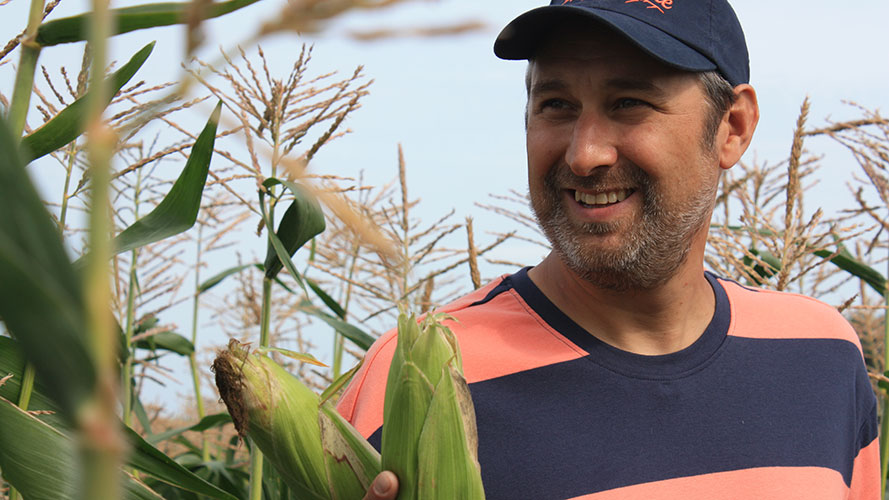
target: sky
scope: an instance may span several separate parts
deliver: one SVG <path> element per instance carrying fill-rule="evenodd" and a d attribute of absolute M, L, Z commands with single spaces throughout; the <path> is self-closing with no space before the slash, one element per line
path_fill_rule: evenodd
<path fill-rule="evenodd" d="M 486 218 L 473 203 L 511 190 L 526 191 L 525 158 L 522 115 L 525 98 L 523 79 L 526 62 L 498 60 L 492 53 L 492 43 L 499 29 L 520 13 L 542 4 L 537 0 L 481 1 L 451 0 L 414 0 L 380 12 L 358 11 L 328 26 L 321 35 L 302 37 L 294 33 L 265 38 L 261 45 L 271 61 L 271 72 L 284 77 L 301 42 L 314 44 L 313 70 L 318 73 L 337 70 L 344 75 L 363 64 L 368 77 L 374 79 L 370 94 L 346 124 L 354 133 L 324 148 L 311 167 L 316 172 L 355 176 L 361 171 L 370 183 L 383 183 L 396 177 L 398 144 L 403 146 L 408 169 L 410 190 L 431 214 L 442 214 L 453 208 L 459 220 L 468 215 Z M 859 116 L 859 112 L 842 101 L 851 100 L 873 110 L 889 106 L 889 32 L 884 25 L 889 16 L 889 2 L 873 0 L 859 2 L 743 0 L 734 5 L 747 36 L 751 63 L 751 82 L 758 92 L 762 115 L 756 136 L 743 161 L 777 162 L 787 157 L 799 106 L 807 95 L 811 98 L 810 126 Z M 152 74 L 139 73 L 139 77 L 157 81 L 180 78 L 182 28 L 172 27 L 126 34 L 113 39 L 112 57 L 122 61 L 151 39 L 159 42 L 148 64 Z M 208 22 L 207 40 L 202 57 L 214 57 L 219 47 L 231 50 L 242 44 L 249 53 L 256 23 L 273 18 L 283 2 L 264 0 L 230 16 Z M 827 139 L 815 138 L 806 145 L 814 152 L 828 154 L 821 173 L 826 180 L 813 193 L 829 205 L 847 192 L 845 185 L 854 166 L 850 157 Z M 482 21 L 488 28 L 468 34 L 438 38 L 399 38 L 373 42 L 356 42 L 343 35 L 351 29 L 404 28 L 436 26 L 469 21 Z M 79 47 L 52 47 L 44 51 L 40 62 L 51 68 L 63 64 L 74 71 L 80 63 Z M 10 38 L 25 19 L 26 0 L 11 0 L 0 17 L 0 34 Z M 81 0 L 64 0 L 50 18 L 82 12 L 88 5 Z M 0 90 L 10 92 L 12 64 L 0 68 Z"/>
<path fill-rule="evenodd" d="M 277 35 L 261 41 L 274 75 L 285 77 L 302 42 L 314 44 L 313 72 L 337 71 L 347 76 L 359 63 L 374 82 L 369 96 L 345 124 L 354 132 L 323 149 L 311 166 L 315 172 L 364 177 L 371 185 L 391 181 L 397 174 L 397 146 L 404 147 L 411 196 L 422 198 L 422 218 L 429 221 L 454 208 L 456 221 L 475 216 L 477 233 L 502 228 L 504 221 L 474 206 L 475 201 L 487 202 L 491 196 L 526 190 L 523 120 L 525 62 L 497 60 L 491 49 L 498 30 L 520 13 L 543 3 L 537 0 L 416 0 L 379 13 L 360 12 L 346 16 L 317 36 Z M 734 5 L 749 42 L 752 85 L 757 89 L 762 115 L 755 138 L 743 161 L 776 163 L 788 157 L 794 125 L 804 97 L 811 98 L 810 126 L 823 126 L 828 119 L 840 120 L 860 117 L 844 100 L 854 101 L 870 109 L 889 109 L 889 2 L 878 0 L 843 2 L 832 0 L 737 0 Z M 149 40 L 159 41 L 149 62 L 150 74 L 139 73 L 140 78 L 162 81 L 179 78 L 183 29 L 172 27 L 119 36 L 112 43 L 112 57 L 123 61 Z M 229 50 L 240 44 L 250 53 L 249 41 L 259 21 L 273 18 L 282 1 L 264 0 L 229 17 L 207 22 L 208 45 L 202 54 L 214 54 L 219 46 Z M 840 207 L 848 197 L 846 185 L 856 167 L 851 157 L 827 139 L 817 138 L 806 143 L 809 150 L 826 155 L 820 174 L 822 180 L 812 193 L 823 207 Z M 465 21 L 482 21 L 488 28 L 462 35 L 437 38 L 401 38 L 360 43 L 343 36 L 350 29 L 405 28 L 437 26 Z M 0 8 L 0 39 L 9 39 L 25 24 L 27 0 L 13 0 Z M 81 47 L 55 47 L 44 50 L 40 61 L 51 69 L 65 64 L 72 72 L 79 68 Z M 539 249 L 517 243 L 500 250 L 505 257 L 533 264 L 541 255 Z M 79 13 L 88 7 L 82 0 L 63 0 L 51 19 Z M 13 63 L 0 67 L 0 92 L 11 94 Z M 44 173 L 31 171 L 38 179 Z"/>

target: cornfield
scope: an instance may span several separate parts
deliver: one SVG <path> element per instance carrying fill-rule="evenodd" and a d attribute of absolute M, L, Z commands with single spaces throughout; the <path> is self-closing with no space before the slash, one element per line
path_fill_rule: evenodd
<path fill-rule="evenodd" d="M 257 0 L 150 4 L 111 9 L 107 2 L 94 1 L 88 13 L 66 18 L 51 16 L 59 1 L 31 0 L 27 27 L 0 52 L 0 66 L 16 59 L 12 95 L 0 94 L 3 116 L 0 122 L 0 446 L 0 499 L 45 498 L 291 499 L 299 497 L 249 440 L 242 441 L 211 385 L 210 358 L 232 338 L 256 347 L 325 398 L 332 397 L 375 338 L 396 323 L 399 307 L 424 314 L 484 283 L 484 273 L 532 264 L 496 252 L 510 242 L 547 248 L 521 192 L 496 193 L 473 208 L 515 230 L 490 232 L 449 212 L 421 221 L 420 201 L 408 193 L 408 160 L 399 145 L 390 184 L 370 185 L 360 178 L 314 168 L 313 159 L 347 133 L 348 120 L 375 88 L 362 66 L 341 72 L 313 59 L 313 47 L 299 43 L 286 62 L 267 55 L 259 42 L 269 37 L 323 32 L 335 18 L 371 9 L 384 11 L 408 0 L 295 0 L 240 44 L 207 51 L 205 33 L 213 18 L 236 15 Z M 803 293 L 836 305 L 858 330 L 883 415 L 889 414 L 889 289 L 889 121 L 872 109 L 855 108 L 859 118 L 814 128 L 808 124 L 809 102 L 805 100 L 783 160 L 740 164 L 723 177 L 705 265 L 716 273 L 749 285 Z M 148 65 L 162 38 L 113 64 L 109 55 L 118 34 L 176 25 L 187 35 L 180 77 L 174 82 L 153 81 Z M 848 152 L 857 173 L 841 210 L 824 213 L 807 193 L 819 172 L 834 160 L 807 152 L 806 143 L 829 140 Z M 38 65 L 39 56 L 61 45 L 82 47 L 78 67 L 53 70 Z M 190 378 L 191 393 L 164 404 L 146 403 L 146 393 L 184 376 Z M 481 28 L 476 22 L 412 29 L 410 36 L 448 36 Z M 382 27 L 353 35 L 361 41 L 405 35 Z M 889 455 L 889 418 L 882 419 L 881 440 L 884 479 Z M 294 353 L 330 353 L 330 366 L 320 365 Z M 262 257 L 240 249 L 247 238 L 266 248 Z"/>

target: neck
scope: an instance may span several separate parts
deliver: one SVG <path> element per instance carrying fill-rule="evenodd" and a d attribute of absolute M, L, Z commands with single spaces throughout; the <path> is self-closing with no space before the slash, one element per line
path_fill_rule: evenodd
<path fill-rule="evenodd" d="M 553 303 L 574 321 L 600 340 L 625 351 L 646 355 L 663 355 L 682 350 L 696 341 L 709 324 L 715 309 L 715 296 L 704 274 L 701 256 L 689 255 L 686 262 L 675 275 L 662 285 L 652 289 L 617 291 L 598 288 L 579 277 L 562 263 L 557 255 L 551 254 L 529 272 L 530 278 Z"/>

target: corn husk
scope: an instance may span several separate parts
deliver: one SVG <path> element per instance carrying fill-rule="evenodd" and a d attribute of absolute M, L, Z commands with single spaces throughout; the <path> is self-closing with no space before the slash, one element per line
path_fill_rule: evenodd
<path fill-rule="evenodd" d="M 336 411 L 329 402 L 321 403 L 320 397 L 268 357 L 252 353 L 243 345 L 232 339 L 227 350 L 220 351 L 213 365 L 217 386 L 241 438 L 249 437 L 262 452 L 268 462 L 272 464 L 297 497 L 301 499 L 319 499 L 356 500 L 362 498 L 373 479 L 381 471 L 379 454 Z"/>
<path fill-rule="evenodd" d="M 384 407 L 384 422 L 382 436 L 382 468 L 395 472 L 399 479 L 399 500 L 484 500 L 484 493 L 477 456 L 477 434 L 474 409 L 467 384 L 462 374 L 462 361 L 456 336 L 440 322 L 448 316 L 430 314 L 419 324 L 413 315 L 400 314 L 397 344 L 388 376 Z"/>

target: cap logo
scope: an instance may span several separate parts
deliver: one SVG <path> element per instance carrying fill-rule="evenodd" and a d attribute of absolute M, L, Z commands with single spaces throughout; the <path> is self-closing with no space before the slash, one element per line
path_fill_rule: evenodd
<path fill-rule="evenodd" d="M 647 9 L 657 9 L 660 13 L 665 13 L 665 10 L 670 10 L 673 5 L 673 0 L 625 0 L 624 4 L 642 2 L 648 5 Z M 573 2 L 576 0 L 563 0 L 561 5 L 565 5 Z"/>
<path fill-rule="evenodd" d="M 642 2 L 648 5 L 648 9 L 657 9 L 660 13 L 665 13 L 665 10 L 670 10 L 673 5 L 673 0 L 627 0 L 623 3 L 631 3 Z"/>

